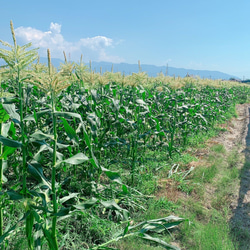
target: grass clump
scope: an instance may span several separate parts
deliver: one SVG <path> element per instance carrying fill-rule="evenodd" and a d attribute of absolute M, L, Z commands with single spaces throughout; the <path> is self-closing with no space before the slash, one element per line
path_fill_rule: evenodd
<path fill-rule="evenodd" d="M 216 222 L 212 221 L 205 225 L 201 225 L 197 227 L 194 233 L 194 241 L 197 243 L 191 248 L 194 249 L 198 249 L 196 250 L 203 249 L 215 249 L 228 250 L 235 249 L 235 245 L 232 240 L 230 236 L 230 228 L 228 225 L 226 220 L 225 220 L 221 222 L 216 221 Z"/>
<path fill-rule="evenodd" d="M 185 249 L 223 249 L 227 250 L 232 249 L 237 249 L 239 242 L 235 241 L 235 233 L 232 233 L 232 227 L 228 220 L 231 215 L 231 212 L 229 208 L 231 201 L 231 195 L 236 192 L 236 186 L 238 182 L 239 175 L 238 173 L 237 164 L 239 161 L 239 154 L 236 155 L 237 149 L 230 153 L 226 152 L 224 147 L 219 144 L 214 144 L 210 149 L 210 155 L 207 156 L 204 165 L 198 167 L 192 176 L 193 180 L 202 183 L 202 185 L 198 185 L 194 198 L 189 197 L 183 201 L 183 208 L 185 205 L 185 209 L 181 209 L 186 217 L 190 219 L 191 225 L 187 225 L 187 223 L 181 227 L 181 237 L 177 238 L 184 243 Z"/>

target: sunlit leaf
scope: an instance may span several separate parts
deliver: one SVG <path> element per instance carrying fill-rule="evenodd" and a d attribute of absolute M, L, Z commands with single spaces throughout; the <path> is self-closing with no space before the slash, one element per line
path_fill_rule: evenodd
<path fill-rule="evenodd" d="M 85 155 L 83 153 L 79 153 L 67 159 L 61 161 L 56 164 L 58 165 L 62 163 L 66 163 L 74 165 L 77 165 L 89 160 L 89 158 Z"/>
<path fill-rule="evenodd" d="M 61 117 L 59 118 L 62 120 L 65 131 L 66 132 L 68 137 L 72 140 L 73 139 L 77 142 L 79 140 L 75 130 L 71 127 L 65 118 Z"/>
<path fill-rule="evenodd" d="M 91 199 L 82 203 L 81 203 L 73 206 L 78 209 L 80 209 L 78 210 L 88 209 L 93 206 L 99 203 L 99 199 L 98 201 L 97 199 L 92 197 Z"/>

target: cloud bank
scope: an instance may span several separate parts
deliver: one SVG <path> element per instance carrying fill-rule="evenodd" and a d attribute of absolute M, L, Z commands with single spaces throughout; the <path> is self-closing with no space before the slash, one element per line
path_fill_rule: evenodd
<path fill-rule="evenodd" d="M 63 51 L 65 51 L 66 55 L 70 55 L 71 60 L 79 61 L 81 54 L 83 55 L 84 62 L 90 60 L 97 61 L 104 61 L 118 63 L 125 61 L 122 58 L 108 54 L 106 49 L 114 47 L 114 43 L 113 39 L 103 36 L 98 36 L 87 38 L 81 38 L 79 41 L 75 42 L 66 41 L 61 33 L 61 24 L 51 22 L 49 31 L 43 31 L 30 27 L 19 27 L 15 29 L 16 37 L 26 43 L 31 42 L 34 47 L 40 47 L 40 56 L 46 56 L 47 50 L 49 48 L 51 52 L 51 56 L 57 58 L 63 58 Z"/>

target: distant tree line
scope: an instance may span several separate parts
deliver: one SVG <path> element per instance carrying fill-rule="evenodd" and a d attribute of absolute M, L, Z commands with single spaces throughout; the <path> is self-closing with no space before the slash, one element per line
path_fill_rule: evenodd
<path fill-rule="evenodd" d="M 243 83 L 250 84 L 250 79 L 242 80 L 234 78 L 230 78 L 229 81 L 233 81 Z"/>

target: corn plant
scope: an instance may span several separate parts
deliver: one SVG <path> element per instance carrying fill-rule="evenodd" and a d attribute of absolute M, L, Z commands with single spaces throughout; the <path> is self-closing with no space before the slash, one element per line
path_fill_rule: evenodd
<path fill-rule="evenodd" d="M 0 57 L 5 61 L 7 65 L 2 66 L 4 67 L 8 66 L 10 74 L 12 74 L 15 80 L 15 83 L 18 89 L 19 102 L 20 118 L 19 122 L 20 124 L 21 139 L 22 159 L 22 194 L 25 198 L 27 195 L 27 185 L 26 181 L 27 177 L 27 144 L 25 127 L 24 116 L 24 95 L 23 90 L 24 84 L 23 86 L 24 79 L 21 74 L 27 66 L 37 58 L 37 49 L 32 49 L 27 51 L 27 49 L 31 47 L 31 43 L 21 46 L 17 45 L 14 30 L 12 20 L 10 24 L 14 45 L 13 46 L 8 43 L 1 41 L 2 45 L 6 46 L 10 48 L 10 50 L 0 49 Z M 27 213 L 26 222 L 26 235 L 28 239 L 29 244 L 30 248 L 32 244 L 32 240 L 30 236 L 30 221 L 32 221 L 31 215 Z M 11 145 L 14 147 L 16 145 Z"/>

